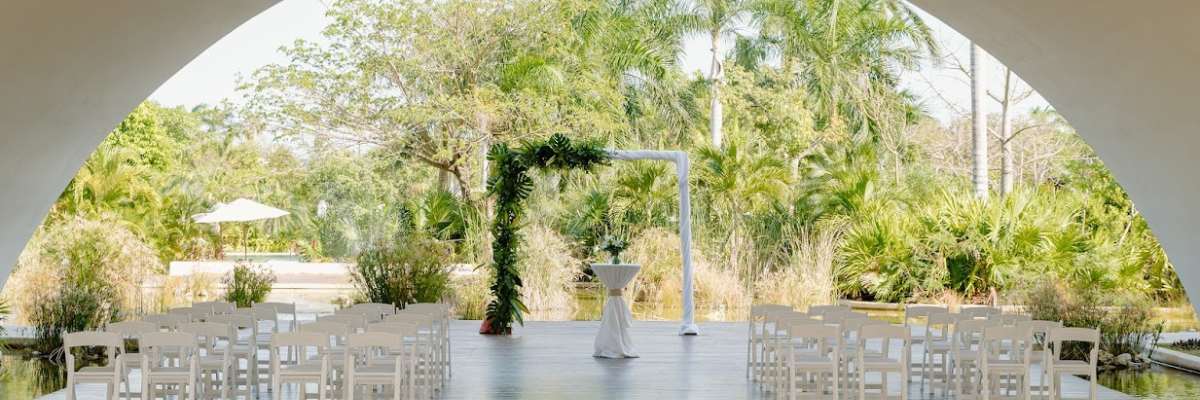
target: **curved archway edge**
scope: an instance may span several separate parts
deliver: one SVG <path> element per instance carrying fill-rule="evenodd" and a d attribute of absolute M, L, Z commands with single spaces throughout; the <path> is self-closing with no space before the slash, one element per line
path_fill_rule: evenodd
<path fill-rule="evenodd" d="M 1193 73 L 1200 60 L 1200 46 L 1194 39 L 1200 28 L 1191 21 L 1200 11 L 1200 3 L 1192 0 L 1165 0 L 1152 3 L 1117 0 L 1094 0 L 1083 5 L 1074 0 L 908 0 L 970 38 L 1022 76 L 1059 110 L 1101 157 L 1138 206 L 1174 263 L 1187 292 L 1200 294 L 1200 233 L 1200 211 L 1194 205 L 1200 197 L 1200 159 L 1191 150 L 1200 146 L 1200 133 L 1192 116 L 1200 109 L 1200 81 Z M 193 1 L 135 0 L 12 0 L 0 15 L 0 112 L 0 274 L 2 287 L 21 251 L 55 199 L 111 128 L 167 79 L 219 39 L 280 0 L 215 0 Z"/>

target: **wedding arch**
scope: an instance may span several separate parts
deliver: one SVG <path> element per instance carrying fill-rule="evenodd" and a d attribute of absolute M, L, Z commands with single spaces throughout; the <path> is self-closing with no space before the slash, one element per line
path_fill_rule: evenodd
<path fill-rule="evenodd" d="M 589 171 L 598 165 L 605 165 L 611 160 L 656 160 L 673 162 L 676 167 L 679 191 L 679 223 L 683 280 L 681 325 L 678 332 L 681 336 L 698 334 L 698 328 L 694 322 L 694 301 L 691 244 L 689 173 L 689 160 L 686 153 L 681 151 L 657 151 L 647 150 L 631 151 L 606 149 L 589 143 L 572 144 L 569 138 L 561 134 L 555 134 L 543 143 L 525 142 L 518 148 L 512 148 L 504 143 L 497 144 L 488 152 L 488 160 L 494 165 L 487 186 L 488 193 L 495 199 L 495 214 L 491 229 L 494 238 L 492 267 L 495 273 L 490 289 L 494 297 L 487 307 L 487 315 L 480 332 L 488 334 L 509 334 L 514 322 L 523 324 L 522 312 L 529 312 L 520 297 L 521 278 L 517 269 L 518 253 L 521 237 L 518 232 L 524 217 L 524 202 L 532 192 L 533 182 L 528 173 L 533 169 L 558 171 L 579 169 Z"/>

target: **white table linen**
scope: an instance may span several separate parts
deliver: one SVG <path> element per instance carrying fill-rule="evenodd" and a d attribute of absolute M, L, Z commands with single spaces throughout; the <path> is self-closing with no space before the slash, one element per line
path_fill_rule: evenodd
<path fill-rule="evenodd" d="M 594 357 L 613 358 L 634 358 L 639 356 L 633 345 L 627 330 L 632 324 L 632 315 L 623 296 L 623 290 L 634 278 L 640 269 L 640 265 L 626 264 L 593 264 L 592 268 L 595 274 L 608 289 L 609 299 L 603 311 L 600 327 L 595 342 L 595 350 Z"/>

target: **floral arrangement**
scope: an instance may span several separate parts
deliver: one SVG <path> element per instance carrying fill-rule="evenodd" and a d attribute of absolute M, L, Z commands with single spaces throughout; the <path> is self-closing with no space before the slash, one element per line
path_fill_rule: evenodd
<path fill-rule="evenodd" d="M 600 250 L 609 254 L 612 264 L 622 264 L 619 257 L 621 253 L 629 247 L 629 243 L 626 239 L 613 236 L 607 236 L 599 246 Z"/>

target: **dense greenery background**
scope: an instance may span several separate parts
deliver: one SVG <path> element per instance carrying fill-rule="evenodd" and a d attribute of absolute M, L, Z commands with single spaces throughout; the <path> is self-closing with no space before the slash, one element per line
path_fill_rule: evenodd
<path fill-rule="evenodd" d="M 615 148 L 685 150 L 693 159 L 694 221 L 700 300 L 739 306 L 755 299 L 803 302 L 794 292 L 894 302 L 955 298 L 983 302 L 1050 276 L 1066 285 L 1123 291 L 1167 302 L 1183 298 L 1176 276 L 1143 218 L 1100 161 L 1052 109 L 1013 117 L 1014 192 L 980 202 L 970 192 L 970 120 L 938 121 L 925 114 L 926 105 L 898 85 L 901 71 L 929 67 L 940 53 L 925 24 L 901 2 L 886 0 L 679 1 L 675 0 L 456 0 L 425 2 L 342 0 L 330 7 L 332 21 L 321 42 L 300 41 L 282 50 L 290 61 L 265 67 L 241 83 L 247 102 L 182 109 L 145 102 L 129 115 L 87 161 L 53 207 L 13 279 L 26 277 L 37 254 L 52 252 L 55 228 L 82 219 L 127 229 L 153 251 L 156 259 L 138 266 L 159 273 L 170 260 L 217 258 L 240 249 L 241 226 L 212 227 L 189 220 L 218 202 L 247 197 L 293 212 L 291 217 L 248 226 L 250 251 L 295 251 L 308 260 L 352 260 L 375 243 L 402 243 L 412 231 L 452 245 L 447 261 L 481 265 L 494 261 L 488 246 L 504 232 L 489 231 L 494 207 L 508 207 L 485 193 L 486 178 L 508 146 L 558 135 Z M 519 224 L 539 227 L 527 242 L 568 244 L 534 260 L 574 260 L 560 265 L 532 265 L 557 288 L 580 276 L 599 239 L 614 231 L 630 237 L 635 256 L 664 258 L 678 223 L 673 172 L 657 163 L 631 163 L 586 173 L 529 174 L 527 212 Z M 709 34 L 730 49 L 719 79 L 685 73 L 678 64 L 684 37 Z M 639 287 L 672 288 L 670 265 L 655 273 L 649 259 Z M 722 117 L 713 128 L 713 104 L 720 104 Z M 720 147 L 711 142 L 714 129 L 722 132 Z"/>

